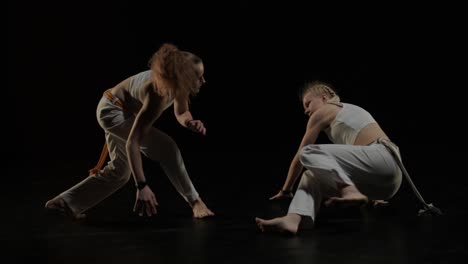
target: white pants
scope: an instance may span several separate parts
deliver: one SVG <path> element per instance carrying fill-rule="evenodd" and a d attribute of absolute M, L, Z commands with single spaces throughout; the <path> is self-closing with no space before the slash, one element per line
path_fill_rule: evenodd
<path fill-rule="evenodd" d="M 102 97 L 97 108 L 97 118 L 100 125 L 104 130 L 110 158 L 108 164 L 98 173 L 88 177 L 79 183 L 59 195 L 65 200 L 65 201 L 74 213 L 80 213 L 92 207 L 116 191 L 128 182 L 131 176 L 131 171 L 129 167 L 126 150 L 126 141 L 135 118 L 133 114 L 129 114 L 113 104 L 109 99 Z M 180 152 L 178 147 L 171 137 L 156 128 L 152 128 L 141 144 L 141 152 L 152 160 L 159 161 L 161 166 L 173 185 L 186 201 L 191 203 L 197 200 L 199 196 L 190 179 L 187 172 Z"/>
<path fill-rule="evenodd" d="M 323 200 L 333 196 L 340 196 L 342 187 L 348 185 L 353 185 L 362 193 L 372 200 L 382 200 L 391 198 L 398 190 L 401 184 L 402 178 L 402 174 L 397 164 L 391 154 L 383 144 L 376 143 L 366 146 L 345 145 L 335 144 L 309 145 L 303 148 L 300 155 L 300 161 L 306 170 L 303 174 L 299 183 L 298 188 L 289 207 L 288 213 L 294 213 L 305 216 L 310 216 L 313 220 L 318 211 Z"/>

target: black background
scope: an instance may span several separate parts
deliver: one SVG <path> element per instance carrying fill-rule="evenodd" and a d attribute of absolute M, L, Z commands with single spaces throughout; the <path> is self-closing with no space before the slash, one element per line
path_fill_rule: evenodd
<path fill-rule="evenodd" d="M 393 141 L 399 145 L 405 165 L 427 201 L 433 202 L 449 215 L 456 215 L 465 205 L 468 184 L 465 168 L 465 105 L 466 47 L 462 9 L 454 6 L 425 5 L 338 5 L 334 6 L 270 4 L 256 7 L 248 3 L 200 5 L 146 3 L 134 1 L 54 2 L 39 1 L 27 3 L 9 1 L 7 28 L 8 83 L 3 99 L 3 157 L 8 166 L 2 178 L 7 211 L 16 228 L 35 237 L 29 244 L 35 254 L 47 259 L 57 253 L 43 250 L 44 242 L 61 244 L 62 225 L 54 226 L 41 216 L 44 202 L 84 178 L 97 161 L 104 141 L 104 134 L 96 121 L 95 108 L 103 92 L 129 76 L 147 69 L 147 61 L 163 42 L 169 42 L 204 59 L 206 84 L 197 97 L 192 98 L 191 109 L 194 116 L 204 121 L 208 131 L 206 137 L 194 134 L 178 126 L 170 107 L 155 125 L 173 137 L 181 149 L 188 171 L 198 190 L 218 215 L 247 217 L 239 212 L 248 207 L 248 221 L 266 209 L 255 202 L 264 201 L 281 187 L 294 154 L 302 137 L 307 120 L 297 96 L 298 90 L 306 80 L 318 79 L 334 84 L 343 101 L 362 106 L 370 112 Z M 161 177 L 157 165 L 145 159 L 147 177 L 160 202 L 164 217 L 164 205 L 184 204 L 165 178 Z M 124 191 L 97 207 L 91 214 L 122 217 L 117 212 L 130 213 L 134 197 L 134 187 L 127 185 Z M 396 207 L 407 205 L 415 212 L 416 202 L 406 182 L 395 198 Z M 18 233 L 7 231 L 5 236 L 19 243 Z M 81 226 L 70 226 L 71 230 L 83 234 Z M 75 243 L 82 246 L 82 240 L 69 236 Z M 329 143 L 322 134 L 317 143 Z M 403 232 L 399 243 L 407 238 Z M 417 248 L 418 232 L 414 244 Z"/>
<path fill-rule="evenodd" d="M 178 142 L 189 168 L 204 173 L 197 181 L 208 186 L 219 177 L 217 170 L 236 168 L 240 175 L 233 181 L 233 188 L 246 185 L 273 190 L 281 185 L 304 131 L 306 119 L 296 93 L 305 80 L 321 79 L 336 86 L 343 101 L 359 105 L 370 111 L 393 141 L 399 145 L 408 168 L 418 183 L 439 198 L 450 189 L 450 184 L 466 189 L 466 178 L 460 170 L 464 156 L 463 95 L 464 55 L 460 32 L 462 22 L 455 9 L 435 6 L 413 7 L 371 7 L 367 11 L 358 7 L 339 6 L 329 7 L 273 6 L 258 8 L 245 4 L 204 8 L 196 6 L 148 4 L 128 1 L 108 3 L 31 3 L 24 6 L 20 3 L 9 3 L 8 22 L 8 97 L 3 99 L 7 106 L 6 119 L 9 125 L 5 125 L 7 149 L 9 174 L 16 173 L 18 169 L 28 172 L 22 180 L 45 181 L 50 171 L 66 168 L 66 173 L 80 177 L 97 161 L 104 140 L 102 131 L 96 122 L 95 109 L 103 91 L 131 75 L 147 69 L 147 63 L 153 52 L 165 41 L 203 57 L 207 82 L 197 97 L 192 98 L 191 109 L 194 116 L 204 121 L 208 131 L 206 137 L 193 134 L 177 124 L 170 108 L 155 125 L 169 134 Z M 318 142 L 329 143 L 323 135 Z M 261 184 L 251 179 L 268 180 Z"/>

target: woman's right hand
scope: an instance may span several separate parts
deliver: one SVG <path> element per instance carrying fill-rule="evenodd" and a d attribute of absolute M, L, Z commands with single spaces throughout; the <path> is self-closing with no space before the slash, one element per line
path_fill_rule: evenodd
<path fill-rule="evenodd" d="M 280 190 L 278 193 L 270 198 L 268 199 L 271 200 L 278 200 L 289 199 L 293 197 L 293 195 L 291 191 L 286 191 Z"/>
<path fill-rule="evenodd" d="M 153 192 L 152 191 L 149 187 L 150 186 L 146 186 L 142 189 L 137 191 L 136 195 L 136 199 L 133 211 L 139 215 L 139 216 L 143 216 L 146 213 L 147 216 L 157 215 L 155 214 L 157 213 L 156 206 L 158 206 L 158 203 Z"/>

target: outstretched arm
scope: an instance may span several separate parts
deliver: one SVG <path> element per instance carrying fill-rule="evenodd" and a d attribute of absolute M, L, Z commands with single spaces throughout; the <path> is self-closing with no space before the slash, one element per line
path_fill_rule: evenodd
<path fill-rule="evenodd" d="M 163 110 L 162 107 L 162 97 L 156 94 L 152 89 L 148 89 L 145 95 L 143 105 L 136 117 L 133 125 L 128 137 L 126 148 L 129 163 L 131 171 L 137 184 L 140 183 L 146 183 L 146 179 L 144 174 L 140 150 L 141 140 L 147 135 L 156 119 L 160 116 Z M 156 214 L 156 208 L 157 202 L 153 192 L 146 184 L 138 187 L 137 196 L 137 201 L 135 202 L 134 211 L 138 213 L 141 217 L 145 212 L 149 216 Z"/>
<path fill-rule="evenodd" d="M 303 169 L 303 167 L 299 159 L 301 151 L 303 147 L 310 144 L 314 144 L 321 130 L 327 126 L 326 117 L 326 111 L 319 110 L 310 116 L 307 124 L 306 131 L 301 142 L 299 147 L 290 165 L 288 172 L 287 177 L 283 186 L 279 193 L 274 196 L 270 198 L 270 200 L 279 199 L 285 197 L 292 197 L 292 190 L 295 183 L 299 177 Z"/>
<path fill-rule="evenodd" d="M 175 99 L 174 104 L 174 113 L 178 121 L 182 126 L 187 128 L 195 132 L 200 133 L 204 135 L 206 134 L 206 129 L 204 125 L 201 120 L 194 120 L 192 115 L 190 111 L 189 110 L 188 101 L 188 97 L 180 96 Z"/>

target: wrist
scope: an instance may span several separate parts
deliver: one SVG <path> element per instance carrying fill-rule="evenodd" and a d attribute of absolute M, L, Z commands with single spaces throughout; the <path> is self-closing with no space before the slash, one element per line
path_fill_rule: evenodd
<path fill-rule="evenodd" d="M 285 189 L 281 189 L 280 192 L 283 194 L 288 195 L 292 195 L 292 191 L 290 190 Z"/>
<path fill-rule="evenodd" d="M 138 181 L 135 185 L 135 187 L 139 190 L 141 190 L 147 186 L 147 182 L 145 181 Z"/>

